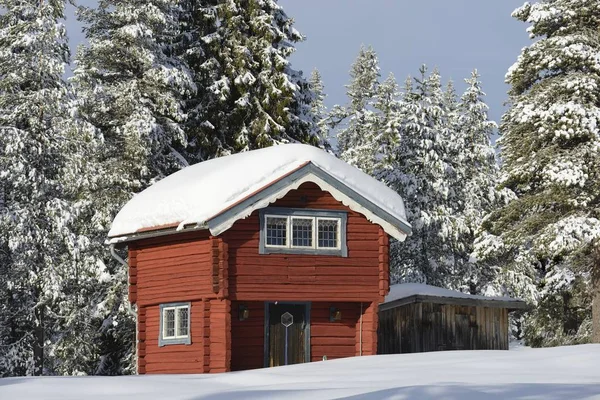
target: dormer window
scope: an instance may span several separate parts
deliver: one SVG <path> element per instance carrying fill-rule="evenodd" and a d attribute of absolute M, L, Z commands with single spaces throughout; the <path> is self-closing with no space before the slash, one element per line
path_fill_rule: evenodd
<path fill-rule="evenodd" d="M 260 254 L 278 253 L 317 254 L 347 256 L 346 239 L 346 212 L 325 210 L 267 208 L 260 211 L 261 226 L 260 239 Z"/>

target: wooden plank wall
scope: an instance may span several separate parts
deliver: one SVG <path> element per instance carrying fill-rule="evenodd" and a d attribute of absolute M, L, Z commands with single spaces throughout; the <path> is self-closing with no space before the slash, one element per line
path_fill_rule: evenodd
<path fill-rule="evenodd" d="M 508 350 L 508 311 L 503 308 L 496 308 L 437 304 L 431 303 L 413 303 L 380 312 L 379 342 L 378 354 L 390 354 L 448 350 L 480 350 L 485 349 Z"/>
<path fill-rule="evenodd" d="M 190 332 L 192 336 L 190 345 L 170 345 L 159 347 L 158 343 L 159 331 L 159 305 L 143 307 L 138 310 L 138 325 L 139 329 L 138 346 L 138 374 L 155 373 L 200 373 L 207 372 L 208 355 L 205 346 L 205 338 L 206 332 L 203 325 L 205 309 L 204 302 L 202 300 L 192 302 L 190 314 Z"/>
<path fill-rule="evenodd" d="M 220 238 L 209 237 L 207 232 L 195 232 L 144 240 L 129 246 L 129 300 L 138 306 L 138 373 L 186 373 L 223 372 L 229 370 L 231 357 L 230 350 L 231 335 L 230 330 L 230 301 L 226 299 L 228 284 L 227 280 L 228 254 L 227 244 Z M 158 346 L 160 305 L 169 302 L 191 302 L 190 323 L 191 344 Z"/>
<path fill-rule="evenodd" d="M 264 322 L 265 324 L 264 302 L 240 302 L 232 301 L 231 332 L 231 371 L 262 368 L 264 363 Z M 240 304 L 244 304 L 249 310 L 249 318 L 240 322 L 238 313 Z"/>
<path fill-rule="evenodd" d="M 257 211 L 247 218 L 236 222 L 223 236 L 229 247 L 229 293 L 232 300 L 327 301 L 365 301 L 370 302 L 380 298 L 380 292 L 387 292 L 388 283 L 380 283 L 380 279 L 385 278 L 387 269 L 387 259 L 380 260 L 380 252 L 386 245 L 387 237 L 382 239 L 379 226 L 371 223 L 362 215 L 352 211 L 336 200 L 329 193 L 322 191 L 315 183 L 304 183 L 297 190 L 293 190 L 272 205 L 276 207 L 285 207 L 342 210 L 348 211 L 347 232 L 348 257 L 316 255 L 282 254 L 259 255 L 259 212 Z"/>
<path fill-rule="evenodd" d="M 325 355 L 329 359 L 348 357 L 359 355 L 359 331 L 360 304 L 347 302 L 313 302 L 311 306 L 310 316 L 311 348 L 311 361 L 321 361 Z M 233 301 L 232 306 L 231 334 L 232 346 L 231 371 L 240 370 L 262 368 L 264 363 L 264 306 L 265 302 L 253 302 Z M 372 350 L 373 346 L 366 343 L 373 338 L 369 334 L 373 332 L 372 325 L 368 322 L 363 321 L 363 328 L 366 332 L 363 336 L 364 355 L 373 354 Z M 239 304 L 244 304 L 249 310 L 250 316 L 247 320 L 239 321 L 238 312 Z M 342 321 L 330 321 L 330 307 L 334 307 L 340 310 L 342 314 Z M 368 304 L 364 303 L 364 312 L 368 313 Z"/>
<path fill-rule="evenodd" d="M 213 275 L 212 244 L 206 232 L 197 232 L 192 234 L 175 235 L 142 241 L 130 246 L 129 253 L 130 277 L 130 300 L 141 307 L 160 303 L 175 302 L 197 299 L 213 294 L 212 280 L 206 278 Z"/>
<path fill-rule="evenodd" d="M 311 361 L 321 361 L 325 355 L 329 359 L 333 359 L 353 356 L 357 355 L 356 350 L 356 345 L 357 329 L 360 309 L 358 303 L 320 302 L 312 303 L 311 312 Z M 330 321 L 330 307 L 335 307 L 341 311 L 342 317 L 341 321 Z"/>

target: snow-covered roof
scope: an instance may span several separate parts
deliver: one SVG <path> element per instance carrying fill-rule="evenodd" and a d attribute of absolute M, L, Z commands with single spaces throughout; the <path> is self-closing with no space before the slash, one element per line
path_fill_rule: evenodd
<path fill-rule="evenodd" d="M 526 308 L 526 304 L 521 300 L 508 297 L 494 297 L 469 294 L 438 287 L 420 283 L 404 283 L 402 284 L 391 285 L 389 293 L 382 304 L 382 309 L 387 309 L 406 304 L 418 302 L 427 302 L 457 304 L 480 304 L 487 307 L 503 307 L 511 309 L 521 309 Z"/>
<path fill-rule="evenodd" d="M 108 235 L 110 243 L 134 240 L 143 232 L 166 230 L 208 229 L 215 236 L 229 229 L 236 220 L 249 216 L 254 210 L 263 208 L 305 182 L 314 182 L 349 208 L 362 214 L 372 222 L 378 224 L 389 234 L 399 240 L 404 240 L 411 228 L 407 221 L 402 198 L 394 191 L 375 179 L 323 150 L 303 144 L 285 144 L 209 160 L 183 169 L 161 180 L 135 196 L 125 205 L 115 218 Z"/>

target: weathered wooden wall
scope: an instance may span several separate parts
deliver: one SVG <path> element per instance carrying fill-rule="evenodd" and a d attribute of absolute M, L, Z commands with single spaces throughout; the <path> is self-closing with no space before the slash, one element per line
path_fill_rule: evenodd
<path fill-rule="evenodd" d="M 444 350 L 494 349 L 501 350 L 508 350 L 508 311 L 504 308 L 493 308 L 477 306 L 446 305 L 431 303 L 412 303 L 380 312 L 378 354 L 388 354 L 422 352 Z"/>

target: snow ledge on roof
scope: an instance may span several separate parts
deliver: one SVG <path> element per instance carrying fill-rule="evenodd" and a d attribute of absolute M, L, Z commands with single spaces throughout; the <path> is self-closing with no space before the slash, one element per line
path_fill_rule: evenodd
<path fill-rule="evenodd" d="M 135 239 L 140 232 L 145 232 L 176 224 L 179 231 L 188 226 L 207 226 L 213 234 L 217 235 L 228 229 L 236 219 L 244 218 L 254 209 L 266 206 L 264 199 L 243 210 L 237 210 L 229 221 L 218 218 L 249 198 L 259 195 L 262 191 L 305 167 L 312 166 L 346 187 L 393 219 L 396 227 L 375 213 L 366 216 L 373 222 L 378 223 L 393 237 L 403 240 L 410 231 L 402 198 L 394 191 L 372 177 L 319 148 L 301 144 L 285 144 L 214 159 L 185 168 L 161 180 L 135 196 L 123 207 L 114 219 L 109 235 L 109 243 L 116 243 Z M 282 196 L 298 184 L 301 177 L 288 187 L 272 196 L 268 200 Z M 355 199 L 331 193 L 345 204 Z M 361 213 L 361 205 L 357 202 L 349 207 Z"/>
<path fill-rule="evenodd" d="M 444 298 L 491 301 L 504 302 L 512 302 L 522 304 L 522 300 L 509 297 L 491 297 L 479 295 L 473 295 L 443 288 L 420 283 L 404 283 L 390 286 L 390 293 L 386 296 L 383 304 L 389 303 L 414 296 L 422 296 Z"/>

